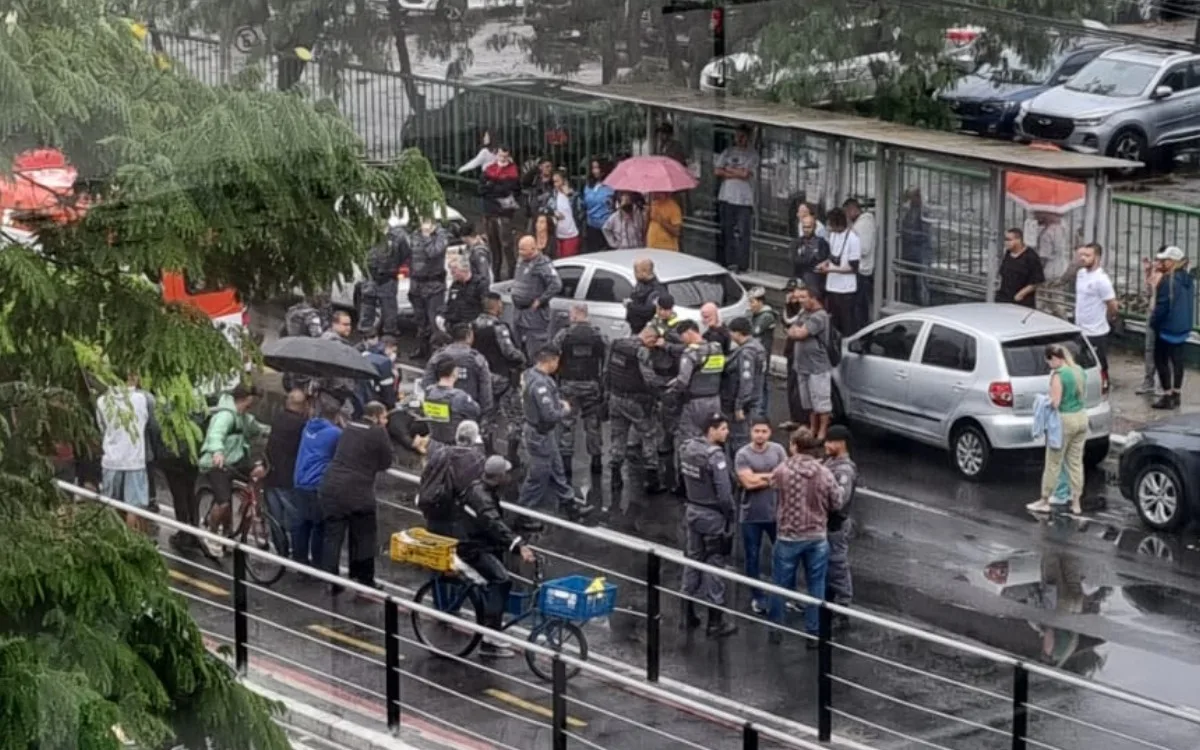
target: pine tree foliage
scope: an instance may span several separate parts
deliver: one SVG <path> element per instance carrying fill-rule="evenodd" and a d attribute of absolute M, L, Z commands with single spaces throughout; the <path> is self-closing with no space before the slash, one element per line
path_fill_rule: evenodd
<path fill-rule="evenodd" d="M 0 237 L 0 750 L 106 750 L 120 747 L 113 725 L 146 749 L 183 744 L 196 750 L 284 750 L 287 742 L 270 718 L 273 707 L 239 685 L 224 662 L 209 653 L 184 601 L 170 592 L 166 569 L 154 548 L 101 506 L 73 503 L 55 489 L 50 458 L 64 442 L 82 448 L 96 443 L 89 383 L 112 383 L 133 371 L 155 392 L 169 433 L 193 445 L 197 436 L 185 417 L 199 405 L 196 386 L 238 371 L 245 356 L 199 311 L 163 301 L 157 283 L 164 271 L 185 272 L 190 280 L 236 287 L 247 301 L 295 288 L 321 289 L 363 256 L 382 228 L 363 202 L 338 198 L 371 195 L 378 205 L 404 205 L 412 215 L 427 215 L 443 196 L 425 159 L 414 152 L 389 169 L 376 170 L 361 163 L 361 144 L 328 103 L 311 103 L 298 94 L 208 87 L 156 62 L 125 19 L 108 15 L 103 0 L 0 0 L 0 178 L 16 153 L 44 145 L 61 149 L 79 170 L 77 193 L 87 193 L 88 210 L 70 224 L 36 223 L 35 242 L 18 242 L 8 229 Z"/>

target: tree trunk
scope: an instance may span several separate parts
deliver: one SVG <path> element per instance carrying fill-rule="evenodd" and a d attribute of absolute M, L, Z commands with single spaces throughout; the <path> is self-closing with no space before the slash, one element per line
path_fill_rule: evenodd
<path fill-rule="evenodd" d="M 600 45 L 601 63 L 601 84 L 609 84 L 615 80 L 618 68 L 618 53 L 616 47 L 612 42 L 617 36 L 617 26 L 610 20 L 605 20 L 596 25 L 603 38 Z M 628 64 L 632 64 L 631 60 Z"/>
<path fill-rule="evenodd" d="M 388 0 L 387 5 L 389 24 L 395 43 L 398 57 L 399 69 L 406 96 L 412 115 L 419 116 L 425 112 L 425 99 L 413 77 L 411 57 L 407 42 L 407 31 L 405 22 L 404 13 L 399 4 L 398 0 Z"/>

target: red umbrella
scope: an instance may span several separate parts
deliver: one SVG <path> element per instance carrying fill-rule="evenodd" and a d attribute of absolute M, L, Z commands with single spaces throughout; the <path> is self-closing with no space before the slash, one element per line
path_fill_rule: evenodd
<path fill-rule="evenodd" d="M 603 183 L 615 190 L 642 193 L 671 193 L 695 188 L 699 183 L 685 167 L 673 159 L 665 156 L 639 156 L 629 158 L 617 164 Z"/>

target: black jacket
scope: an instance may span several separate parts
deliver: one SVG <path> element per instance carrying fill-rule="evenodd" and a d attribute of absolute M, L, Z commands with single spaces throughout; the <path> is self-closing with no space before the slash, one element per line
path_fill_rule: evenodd
<path fill-rule="evenodd" d="M 483 311 L 483 297 L 489 290 L 488 278 L 479 276 L 473 275 L 466 283 L 455 282 L 451 284 L 444 312 L 445 319 L 449 324 L 464 323 L 472 323 Z"/>
<path fill-rule="evenodd" d="M 374 489 L 376 475 L 390 468 L 393 460 L 393 451 L 387 430 L 383 427 L 352 422 L 344 431 L 338 442 L 337 449 L 320 485 L 321 506 L 324 517 L 336 516 L 356 512 L 374 511 L 376 504 Z"/>
<path fill-rule="evenodd" d="M 727 328 L 722 325 L 718 327 L 711 327 L 704 332 L 703 337 L 706 341 L 720 344 L 724 354 L 728 355 L 732 348 L 732 338 Z"/>
<path fill-rule="evenodd" d="M 500 507 L 500 489 L 489 485 L 481 479 L 474 482 L 466 493 L 456 519 L 454 536 L 459 540 L 458 552 L 464 559 L 480 552 L 514 551 L 524 541 L 512 531 L 504 521 Z"/>
<path fill-rule="evenodd" d="M 292 489 L 293 485 L 293 477 L 297 455 L 307 416 L 284 409 L 277 414 L 271 425 L 271 432 L 266 445 L 266 453 L 269 469 L 264 481 L 264 486 L 270 488 Z"/>
<path fill-rule="evenodd" d="M 629 298 L 627 309 L 626 319 L 630 326 L 632 335 L 638 335 L 655 314 L 655 300 L 668 292 L 665 285 L 654 276 L 648 281 L 638 281 Z"/>

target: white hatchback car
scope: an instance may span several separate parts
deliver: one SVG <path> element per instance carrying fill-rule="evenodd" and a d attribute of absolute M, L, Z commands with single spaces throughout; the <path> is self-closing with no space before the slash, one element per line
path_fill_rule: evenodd
<path fill-rule="evenodd" d="M 850 420 L 882 428 L 923 443 L 949 449 L 954 467 L 967 479 L 980 479 L 986 472 L 996 451 L 1039 449 L 1045 444 L 1032 436 L 1035 396 L 1049 392 L 1049 369 L 1043 355 L 1046 344 L 1062 344 L 1070 350 L 1086 376 L 1085 406 L 1090 424 L 1084 462 L 1090 467 L 1098 465 L 1108 453 L 1112 414 L 1104 381 L 1093 349 L 1078 327 L 1049 315 L 1017 305 L 977 303 L 923 308 L 890 316 L 867 327 L 843 342 L 843 358 L 834 372 L 836 410 Z"/>
<path fill-rule="evenodd" d="M 700 306 L 711 301 L 718 305 L 722 321 L 749 315 L 748 298 L 740 282 L 726 269 L 710 261 L 677 252 L 649 249 L 630 249 L 585 254 L 555 260 L 554 265 L 563 282 L 562 292 L 550 304 L 552 315 L 565 318 L 572 303 L 580 302 L 588 304 L 590 321 L 599 328 L 607 340 L 630 335 L 624 303 L 632 293 L 636 282 L 633 271 L 634 261 L 645 258 L 653 261 L 656 275 L 674 299 L 676 316 L 700 323 Z M 502 295 L 507 303 L 511 302 L 510 292 L 512 280 L 493 284 L 493 290 Z M 511 316 L 511 304 L 505 314 Z"/>

